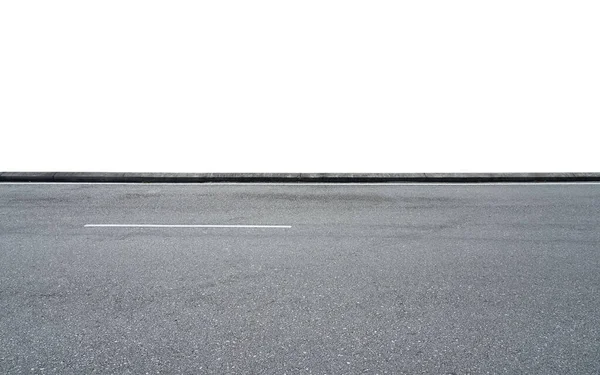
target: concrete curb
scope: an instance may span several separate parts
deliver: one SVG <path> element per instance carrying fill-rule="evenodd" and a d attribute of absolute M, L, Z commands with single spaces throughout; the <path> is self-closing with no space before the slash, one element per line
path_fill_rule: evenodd
<path fill-rule="evenodd" d="M 600 173 L 389 173 L 244 173 L 115 173 L 93 172 L 0 172 L 0 182 L 59 182 L 126 183 L 200 183 L 223 182 L 312 182 L 317 183 L 346 182 L 363 183 L 386 182 L 402 182 L 425 183 L 431 182 L 454 183 L 514 182 L 579 182 L 600 181 Z"/>

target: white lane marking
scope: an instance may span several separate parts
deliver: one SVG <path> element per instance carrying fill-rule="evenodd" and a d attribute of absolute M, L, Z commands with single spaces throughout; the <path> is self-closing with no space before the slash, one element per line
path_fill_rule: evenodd
<path fill-rule="evenodd" d="M 196 225 L 174 224 L 87 224 L 83 227 L 118 227 L 141 228 L 266 228 L 287 229 L 292 227 L 289 225 Z"/>
<path fill-rule="evenodd" d="M 175 183 L 166 183 L 162 182 L 150 183 L 131 183 L 109 182 L 0 182 L 0 185 L 121 185 L 144 186 L 246 186 L 340 186 L 495 186 L 499 185 L 514 186 L 534 186 L 557 185 L 600 185 L 600 182 L 592 182 L 588 181 L 586 182 L 496 182 L 474 183 L 453 182 L 439 183 L 427 183 L 411 182 L 405 183 L 401 182 L 377 183 L 347 183 L 343 182 L 333 183 L 308 183 L 304 182 L 276 183 L 247 182 L 243 183 L 227 182 Z"/>

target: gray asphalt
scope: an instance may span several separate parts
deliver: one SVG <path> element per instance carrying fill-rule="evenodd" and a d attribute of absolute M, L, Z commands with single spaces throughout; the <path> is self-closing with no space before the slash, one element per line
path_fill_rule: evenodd
<path fill-rule="evenodd" d="M 158 374 L 238 373 L 243 374 L 401 374 L 600 374 L 600 185 L 389 185 L 385 186 L 327 185 L 14 185 L 0 184 L 0 374 L 73 374 Z M 85 224 L 289 224 L 290 228 L 85 228 Z"/>

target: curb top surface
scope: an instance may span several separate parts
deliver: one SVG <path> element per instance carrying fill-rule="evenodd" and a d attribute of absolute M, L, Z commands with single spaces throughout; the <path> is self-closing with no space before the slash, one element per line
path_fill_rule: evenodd
<path fill-rule="evenodd" d="M 361 182 L 367 183 L 372 182 L 559 182 L 600 181 L 600 173 L 124 173 L 102 172 L 1 172 L 0 181 L 7 182 L 119 182 L 123 183 L 156 182 L 182 183 L 225 182 Z"/>

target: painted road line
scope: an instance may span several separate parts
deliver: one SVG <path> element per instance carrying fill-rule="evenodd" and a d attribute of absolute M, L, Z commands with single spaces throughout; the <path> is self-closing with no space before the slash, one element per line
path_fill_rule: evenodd
<path fill-rule="evenodd" d="M 83 227 L 118 228 L 259 228 L 282 229 L 288 229 L 292 227 L 289 225 L 206 225 L 184 224 L 87 224 Z"/>

